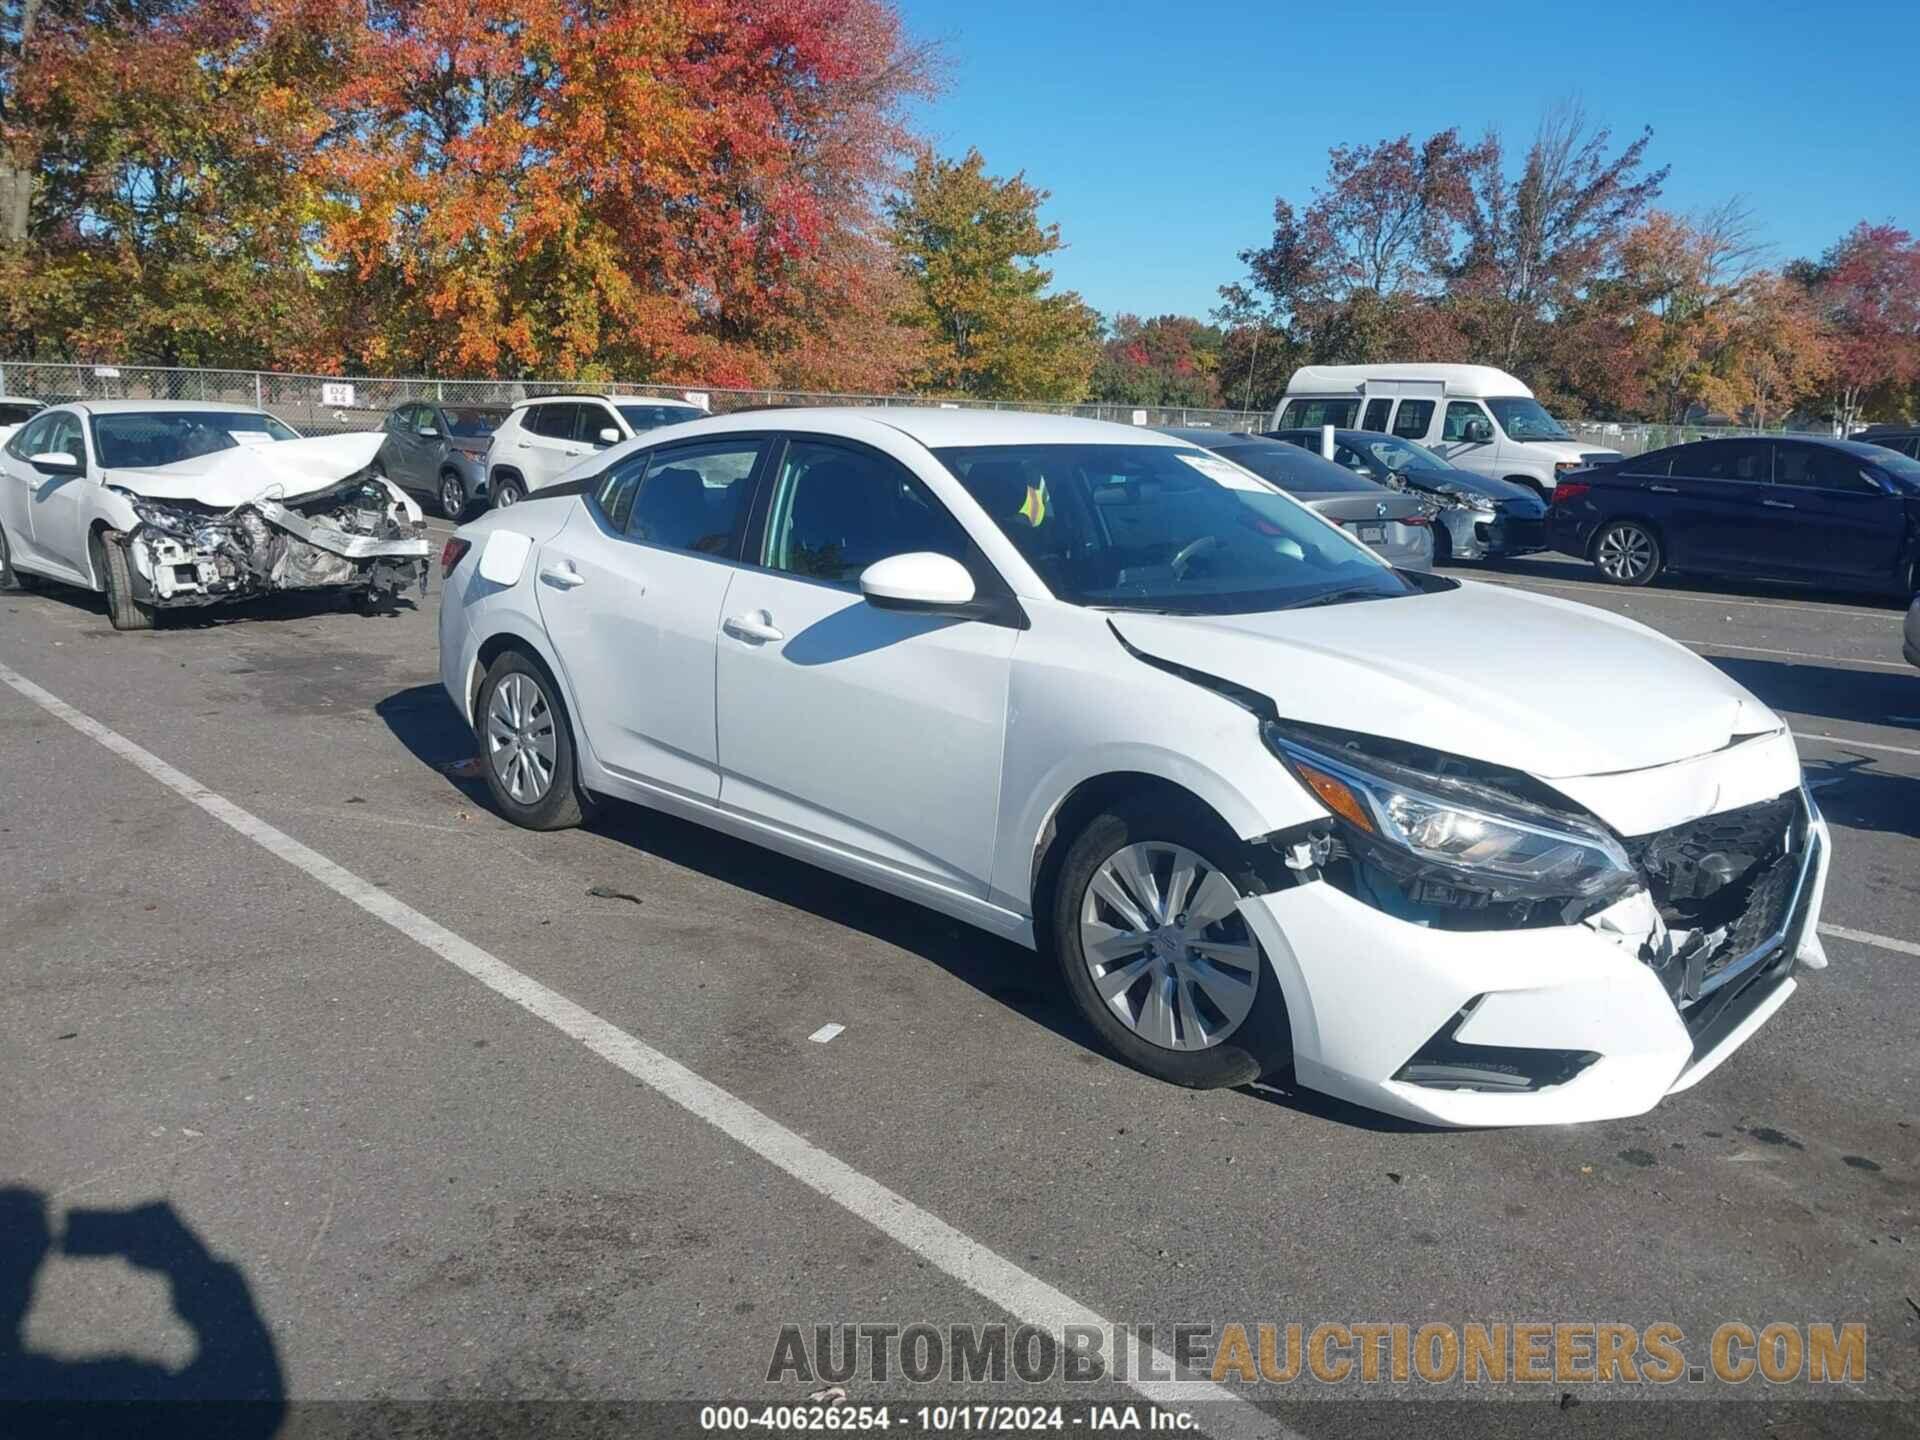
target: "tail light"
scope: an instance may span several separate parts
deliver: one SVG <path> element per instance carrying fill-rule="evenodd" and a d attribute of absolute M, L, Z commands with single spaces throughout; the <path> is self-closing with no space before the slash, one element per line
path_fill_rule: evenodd
<path fill-rule="evenodd" d="M 1561 480 L 1552 491 L 1550 503 L 1554 506 L 1566 505 L 1588 494 L 1592 487 L 1586 483 Z"/>
<path fill-rule="evenodd" d="M 443 580 L 450 575 L 471 548 L 471 542 L 456 535 L 449 537 L 445 543 L 440 560 Z"/>
<path fill-rule="evenodd" d="M 1432 521 L 1430 516 L 1426 514 L 1415 514 L 1399 518 L 1395 523 L 1406 526 L 1421 527 L 1430 525 Z"/>

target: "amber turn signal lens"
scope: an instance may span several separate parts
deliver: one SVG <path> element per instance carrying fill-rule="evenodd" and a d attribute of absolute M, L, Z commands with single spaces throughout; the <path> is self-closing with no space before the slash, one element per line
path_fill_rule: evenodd
<path fill-rule="evenodd" d="M 1364 831 L 1373 833 L 1375 828 L 1365 804 L 1345 782 L 1297 759 L 1293 762 L 1301 776 L 1322 802 L 1332 811 Z"/>

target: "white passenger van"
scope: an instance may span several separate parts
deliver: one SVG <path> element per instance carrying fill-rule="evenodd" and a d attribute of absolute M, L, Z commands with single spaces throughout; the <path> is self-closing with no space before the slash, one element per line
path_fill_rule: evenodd
<path fill-rule="evenodd" d="M 1476 365 L 1411 363 L 1344 366 L 1305 366 L 1296 371 L 1274 416 L 1274 430 L 1332 427 L 1390 433 L 1420 443 L 1443 455 L 1454 466 L 1530 487 L 1544 497 L 1551 492 L 1560 473 L 1621 459 L 1619 451 L 1585 448 L 1540 405 L 1524 382 L 1496 368 Z"/>

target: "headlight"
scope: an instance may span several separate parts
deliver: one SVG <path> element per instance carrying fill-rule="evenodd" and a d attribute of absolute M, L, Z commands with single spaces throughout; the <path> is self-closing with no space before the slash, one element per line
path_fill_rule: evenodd
<path fill-rule="evenodd" d="M 132 499 L 131 503 L 133 510 L 142 523 L 168 534 L 184 537 L 191 533 L 194 522 L 182 513 L 162 507 L 140 499 Z"/>
<path fill-rule="evenodd" d="M 1608 902 L 1641 884 L 1620 842 L 1601 828 L 1458 777 L 1429 774 L 1374 756 L 1306 744 L 1270 722 L 1261 728 L 1269 747 L 1338 820 L 1347 849 L 1358 864 L 1376 867 L 1390 877 L 1409 906 L 1459 910 L 1519 902 Z"/>

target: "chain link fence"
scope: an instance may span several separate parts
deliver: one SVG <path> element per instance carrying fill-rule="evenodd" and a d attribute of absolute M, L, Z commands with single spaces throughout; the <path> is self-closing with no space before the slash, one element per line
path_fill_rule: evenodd
<path fill-rule="evenodd" d="M 1152 426 L 1206 427 L 1227 430 L 1261 429 L 1270 412 L 1115 404 L 1074 405 L 895 395 L 875 395 L 571 380 L 444 380 L 390 377 L 337 377 L 270 372 L 0 361 L 0 396 L 29 397 L 46 401 L 126 399 L 223 402 L 256 406 L 308 435 L 377 429 L 388 412 L 399 404 L 429 400 L 452 404 L 507 404 L 541 395 L 580 392 L 632 398 L 695 398 L 716 413 L 775 407 L 859 406 L 924 406 L 1040 412 Z"/>
<path fill-rule="evenodd" d="M 308 435 L 375 429 L 395 405 L 428 400 L 457 404 L 506 404 L 544 394 L 583 392 L 635 398 L 701 398 L 715 414 L 771 407 L 856 406 L 937 406 L 965 409 L 1002 409 L 1076 416 L 1136 425 L 1258 431 L 1269 427 L 1272 412 L 1102 403 L 1070 404 L 708 387 L 686 387 L 573 380 L 444 380 L 392 377 L 336 377 L 276 372 L 0 361 L 0 397 L 29 397 L 46 401 L 70 399 L 140 399 L 227 402 L 259 407 Z M 1579 443 L 1635 454 L 1693 440 L 1773 433 L 1749 428 L 1572 420 L 1563 422 Z M 1837 434 L 1831 427 L 1809 433 Z"/>

